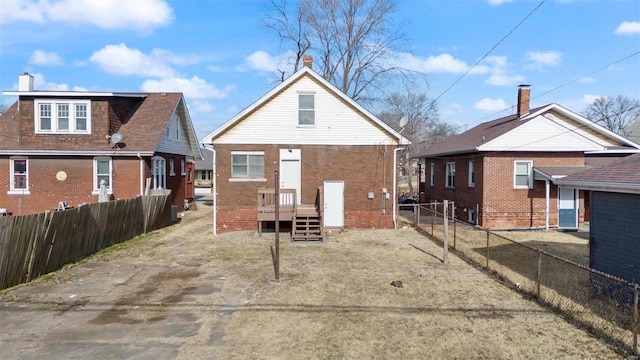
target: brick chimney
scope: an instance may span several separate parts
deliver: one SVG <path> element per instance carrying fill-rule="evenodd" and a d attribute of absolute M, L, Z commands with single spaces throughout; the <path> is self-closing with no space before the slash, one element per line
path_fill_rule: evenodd
<path fill-rule="evenodd" d="M 519 118 L 529 113 L 530 101 L 530 85 L 523 84 L 518 87 L 517 110 L 516 116 Z"/>
<path fill-rule="evenodd" d="M 34 80 L 33 76 L 26 72 L 25 72 L 21 75 L 19 75 L 18 90 L 18 91 L 23 92 L 29 92 L 33 91 L 33 84 Z"/>
<path fill-rule="evenodd" d="M 303 65 L 311 69 L 312 69 L 313 61 L 313 57 L 310 55 L 304 55 L 303 58 Z"/>

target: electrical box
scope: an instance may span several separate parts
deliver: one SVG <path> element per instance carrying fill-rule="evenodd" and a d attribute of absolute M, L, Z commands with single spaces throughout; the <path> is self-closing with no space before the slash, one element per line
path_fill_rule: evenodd
<path fill-rule="evenodd" d="M 374 199 L 374 192 L 368 192 L 368 199 Z"/>
<path fill-rule="evenodd" d="M 385 193 L 385 199 L 390 199 L 390 195 L 387 191 L 387 193 Z"/>
<path fill-rule="evenodd" d="M 386 193 L 384 194 L 388 193 L 387 190 L 387 188 L 382 188 L 382 193 Z"/>

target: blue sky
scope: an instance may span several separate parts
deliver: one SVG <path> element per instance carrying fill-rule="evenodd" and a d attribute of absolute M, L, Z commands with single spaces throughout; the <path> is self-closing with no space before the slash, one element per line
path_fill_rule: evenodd
<path fill-rule="evenodd" d="M 261 26 L 267 0 L 0 0 L 0 90 L 17 90 L 18 75 L 26 71 L 35 75 L 35 90 L 144 91 L 180 91 L 184 93 L 197 134 L 200 139 L 275 86 L 274 70 L 287 57 L 278 37 Z M 430 79 L 429 98 L 438 98 L 441 119 L 463 129 L 513 112 L 518 84 L 531 84 L 532 107 L 554 102 L 580 113 L 597 96 L 624 96 L 640 99 L 640 0 L 547 0 L 507 37 L 508 33 L 540 4 L 540 0 L 404 0 L 398 2 L 397 18 L 407 38 L 407 52 L 395 54 L 396 65 L 426 73 Z M 468 70 L 504 37 L 502 42 L 479 64 Z M 10 105 L 16 97 L 1 96 L 0 103 Z M 448 88 L 467 71 L 466 75 L 445 93 Z"/>

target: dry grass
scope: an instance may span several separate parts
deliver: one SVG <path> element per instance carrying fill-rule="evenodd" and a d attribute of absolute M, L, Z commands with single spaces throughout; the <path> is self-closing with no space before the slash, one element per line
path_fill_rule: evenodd
<path fill-rule="evenodd" d="M 275 282 L 271 257 L 273 233 L 259 239 L 251 232 L 236 232 L 213 236 L 210 231 L 211 209 L 203 206 L 199 210 L 189 212 L 181 224 L 158 232 L 120 250 L 104 253 L 75 269 L 70 284 L 77 278 L 83 279 L 87 303 L 68 312 L 65 318 L 94 317 L 92 313 L 82 309 L 91 308 L 93 299 L 119 306 L 126 317 L 101 318 L 114 312 L 108 310 L 88 323 L 93 324 L 98 320 L 115 323 L 94 326 L 115 326 L 122 318 L 134 322 L 141 333 L 140 338 L 117 338 L 123 345 L 131 341 L 137 346 L 154 346 L 143 334 L 160 316 L 173 319 L 195 313 L 197 334 L 183 342 L 176 357 L 182 359 L 554 359 L 607 359 L 622 358 L 618 350 L 509 287 L 452 254 L 447 265 L 442 263 L 442 247 L 411 228 L 395 230 L 355 230 L 330 233 L 327 243 L 291 243 L 283 239 L 280 254 L 280 282 Z M 124 287 L 118 277 L 121 272 L 110 272 L 107 262 L 137 272 Z M 40 295 L 28 292 L 35 299 L 61 304 L 69 297 L 54 297 L 59 290 Z M 103 294 L 97 286 L 111 283 L 119 284 Z M 4 351 L 21 344 L 16 340 L 2 344 Z M 403 288 L 390 286 L 395 279 L 403 282 Z M 42 318 L 49 317 L 59 323 L 55 314 L 39 314 Z M 20 288 L 5 295 L 20 296 Z M 176 343 L 182 339 L 177 335 L 167 340 Z M 33 330 L 23 335 L 33 339 Z M 21 333 L 15 333 L 15 339 L 22 339 Z M 64 331 L 64 323 L 55 328 Z M 477 253 L 470 244 L 470 253 Z"/>

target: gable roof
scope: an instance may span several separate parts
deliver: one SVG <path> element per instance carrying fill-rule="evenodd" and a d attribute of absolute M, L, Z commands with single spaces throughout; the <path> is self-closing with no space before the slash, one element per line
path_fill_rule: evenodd
<path fill-rule="evenodd" d="M 329 92 L 344 101 L 391 137 L 395 139 L 402 144 L 408 144 L 409 140 L 396 131 L 337 88 L 310 68 L 304 65 L 302 68 L 247 107 L 202 139 L 202 143 L 213 143 L 214 139 L 219 137 L 228 131 L 258 109 L 276 97 L 290 86 L 302 78 L 306 76 L 310 77 L 317 82 Z"/>
<path fill-rule="evenodd" d="M 557 104 L 553 103 L 532 109 L 524 116 L 511 115 L 483 123 L 463 133 L 445 139 L 429 147 L 414 157 L 425 157 L 442 156 L 487 151 L 558 151 L 558 148 L 545 148 L 545 143 L 534 149 L 531 145 L 544 140 L 558 144 L 562 143 L 558 137 L 562 135 L 576 139 L 580 136 L 580 142 L 585 144 L 583 149 L 562 149 L 568 151 L 597 151 L 626 150 L 630 152 L 637 151 L 640 146 L 627 139 L 616 134 Z M 553 136 L 544 135 L 544 139 L 536 139 L 531 137 L 532 134 L 517 129 L 523 128 L 528 124 L 532 127 L 534 122 L 547 124 L 548 131 L 553 132 Z M 530 142 L 520 142 L 516 145 L 510 140 L 516 133 L 527 138 Z M 571 128 L 560 124 L 566 119 L 574 124 Z"/>
<path fill-rule="evenodd" d="M 630 193 L 640 194 L 640 154 L 635 154 L 608 162 L 602 165 L 584 170 L 567 176 L 567 177 L 554 181 L 554 184 L 564 186 L 577 188 L 586 190 L 599 191 Z"/>
<path fill-rule="evenodd" d="M 195 161 L 195 165 L 194 169 L 197 170 L 207 170 L 211 171 L 213 168 L 213 152 L 211 149 L 207 148 L 201 148 L 202 154 L 203 155 L 202 159 L 196 159 Z"/>
<path fill-rule="evenodd" d="M 197 158 L 201 158 L 197 137 L 187 110 L 183 95 L 179 93 L 137 93 L 136 97 L 128 93 L 125 97 L 140 98 L 135 111 L 125 124 L 115 130 L 124 136 L 122 141 L 126 146 L 115 151 L 112 145 L 105 138 L 105 134 L 97 134 L 93 128 L 91 135 L 64 134 L 46 135 L 38 135 L 30 141 L 24 141 L 25 135 L 20 133 L 20 115 L 18 109 L 19 101 L 17 101 L 0 116 L 0 150 L 0 154 L 21 155 L 49 155 L 53 154 L 64 155 L 107 155 L 111 156 L 124 155 L 139 155 L 149 156 L 155 152 L 163 134 L 173 114 L 177 111 L 189 142 L 190 155 Z M 110 93 L 101 93 L 100 97 L 94 93 L 74 92 L 65 92 L 65 97 L 69 97 L 71 93 L 75 94 L 75 98 L 116 97 L 121 97 Z M 44 92 L 29 92 L 29 96 L 45 94 L 49 98 L 58 93 Z"/>

